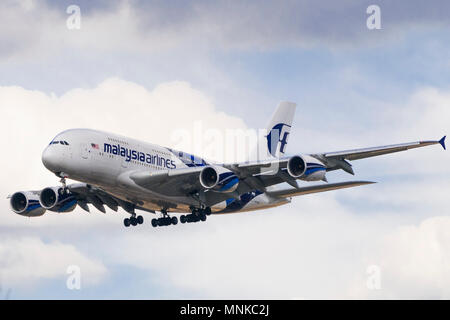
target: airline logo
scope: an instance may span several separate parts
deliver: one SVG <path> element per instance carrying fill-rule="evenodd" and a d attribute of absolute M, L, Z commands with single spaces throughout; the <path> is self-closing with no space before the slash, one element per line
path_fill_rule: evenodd
<path fill-rule="evenodd" d="M 273 127 L 267 136 L 266 135 L 267 140 L 267 144 L 268 150 L 271 155 L 275 157 L 277 152 L 278 144 L 280 144 L 280 148 L 279 150 L 281 154 L 285 154 L 285 146 L 287 145 L 288 137 L 291 126 L 283 123 L 279 123 Z"/>
<path fill-rule="evenodd" d="M 152 154 L 142 152 L 135 150 L 122 147 L 121 144 L 113 145 L 106 143 L 104 145 L 104 152 L 107 153 L 124 157 L 127 162 L 134 160 L 162 167 L 169 169 L 175 169 L 176 167 L 174 161 L 167 157 L 167 159 L 156 154 L 152 155 Z"/>

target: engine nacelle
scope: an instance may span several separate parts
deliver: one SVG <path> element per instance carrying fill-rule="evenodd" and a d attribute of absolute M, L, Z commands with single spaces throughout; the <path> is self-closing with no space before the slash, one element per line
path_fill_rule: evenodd
<path fill-rule="evenodd" d="M 239 184 L 239 178 L 231 171 L 225 168 L 218 166 L 206 166 L 200 173 L 199 180 L 200 178 L 200 183 L 204 188 L 214 190 L 212 191 L 227 193 L 232 192 L 236 190 Z"/>
<path fill-rule="evenodd" d="M 17 192 L 12 195 L 10 199 L 10 205 L 12 210 L 16 213 L 25 216 L 32 217 L 41 216 L 45 213 L 46 209 L 41 206 L 39 202 L 39 193 L 32 191 L 25 192 Z"/>
<path fill-rule="evenodd" d="M 303 157 L 299 156 L 294 156 L 289 159 L 289 160 L 287 164 L 287 170 L 290 176 L 294 178 L 298 178 L 302 176 L 305 172 L 307 167 L 307 164 Z"/>
<path fill-rule="evenodd" d="M 287 171 L 292 178 L 308 181 L 315 181 L 326 180 L 326 166 L 321 162 L 317 159 L 308 155 L 304 155 L 300 156 L 297 155 L 290 158 L 287 164 Z"/>
<path fill-rule="evenodd" d="M 69 191 L 65 191 L 62 187 L 49 187 L 42 190 L 39 198 L 39 202 L 42 207 L 51 211 L 58 212 L 70 212 L 74 210 L 77 204 L 77 200 L 75 196 L 71 193 Z"/>

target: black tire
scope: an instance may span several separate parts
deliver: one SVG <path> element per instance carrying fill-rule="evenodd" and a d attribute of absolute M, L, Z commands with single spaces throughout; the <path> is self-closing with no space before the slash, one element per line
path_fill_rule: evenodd
<path fill-rule="evenodd" d="M 130 220 L 130 222 L 132 226 L 136 226 L 137 224 L 137 219 L 135 217 L 131 217 Z"/>
<path fill-rule="evenodd" d="M 180 222 L 183 224 L 187 222 L 186 217 L 185 215 L 181 215 L 180 218 Z"/>
<path fill-rule="evenodd" d="M 204 209 L 204 212 L 207 216 L 211 215 L 211 209 L 212 208 L 208 207 Z"/>
<path fill-rule="evenodd" d="M 190 215 L 189 216 L 189 220 L 187 220 L 191 223 L 195 223 L 199 221 L 199 218 L 197 214 L 192 214 Z"/>
<path fill-rule="evenodd" d="M 137 223 L 139 224 L 143 224 L 144 220 L 142 216 L 138 216 L 137 219 Z"/>
<path fill-rule="evenodd" d="M 157 227 L 158 226 L 158 222 L 157 219 L 153 219 L 152 218 L 151 223 L 153 227 Z"/>
<path fill-rule="evenodd" d="M 178 223 L 178 218 L 174 216 L 174 217 L 171 218 L 171 224 L 173 225 L 177 225 Z"/>
<path fill-rule="evenodd" d="M 129 227 L 130 225 L 130 219 L 126 218 L 124 220 L 124 225 L 125 227 Z"/>
<path fill-rule="evenodd" d="M 205 222 L 207 218 L 206 214 L 202 213 L 201 215 L 200 213 L 199 219 L 204 222 L 204 220 Z"/>

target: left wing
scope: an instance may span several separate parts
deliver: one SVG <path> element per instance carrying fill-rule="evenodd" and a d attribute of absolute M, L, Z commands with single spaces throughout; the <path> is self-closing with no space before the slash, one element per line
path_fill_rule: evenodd
<path fill-rule="evenodd" d="M 334 183 L 311 186 L 297 188 L 287 189 L 272 191 L 267 192 L 268 195 L 278 198 L 283 198 L 303 195 L 322 192 L 353 187 L 371 184 L 376 183 L 369 181 L 350 181 L 346 182 Z"/>

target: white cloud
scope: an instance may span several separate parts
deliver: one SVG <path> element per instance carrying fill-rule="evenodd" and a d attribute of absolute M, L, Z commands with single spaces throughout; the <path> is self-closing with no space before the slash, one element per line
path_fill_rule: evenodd
<path fill-rule="evenodd" d="M 48 243 L 43 242 L 40 238 L 34 237 L 22 237 L 8 238 L 2 237 L 0 244 L 0 273 L 2 285 L 13 288 L 22 288 L 35 286 L 38 282 L 46 280 L 61 279 L 61 286 L 64 287 L 68 276 L 67 267 L 74 265 L 79 267 L 81 272 L 81 283 L 82 287 L 96 285 L 103 281 L 108 273 L 106 268 L 103 263 L 95 259 L 88 258 L 72 245 L 65 244 L 55 241 Z"/>
<path fill-rule="evenodd" d="M 108 264 L 129 266 L 147 272 L 151 282 L 164 287 L 174 288 L 206 298 L 290 298 L 294 297 L 317 298 L 370 297 L 364 290 L 366 267 L 370 264 L 381 264 L 384 275 L 382 297 L 420 296 L 423 285 L 428 288 L 423 297 L 445 297 L 447 293 L 439 289 L 433 277 L 447 281 L 447 276 L 438 260 L 444 254 L 434 251 L 423 273 L 412 267 L 419 256 L 412 248 L 406 250 L 404 238 L 423 238 L 422 233 L 442 232 L 436 225 L 447 225 L 447 220 L 432 223 L 398 236 L 393 230 L 409 219 L 423 218 L 423 210 L 430 217 L 447 214 L 444 198 L 448 188 L 445 182 L 431 177 L 424 182 L 412 177 L 407 181 L 398 181 L 390 186 L 383 184 L 297 198 L 290 206 L 259 212 L 209 218 L 208 223 L 155 229 L 149 226 L 150 215 L 145 215 L 146 224 L 135 229 L 124 229 L 120 218 L 114 214 L 80 215 L 74 213 L 61 216 L 54 214 L 34 219 L 25 219 L 10 212 L 5 201 L 2 206 L 3 218 L 0 224 L 16 231 L 15 240 L 4 241 L 2 260 L 8 262 L 3 274 L 14 268 L 16 259 L 8 260 L 12 252 L 20 252 L 22 276 L 16 282 L 61 276 L 61 266 L 70 262 L 72 256 L 93 269 L 92 274 L 101 274 L 100 270 L 82 259 L 76 248 L 77 239 L 89 233 L 89 241 L 98 244 L 90 254 L 107 258 Z M 0 164 L 9 169 L 1 172 L 3 184 L 0 190 L 5 194 L 22 189 L 40 188 L 57 183 L 57 179 L 44 169 L 40 161 L 41 151 L 56 133 L 70 127 L 89 127 L 115 132 L 164 145 L 172 145 L 170 131 L 182 128 L 192 131 L 192 123 L 201 118 L 204 127 L 222 130 L 229 128 L 247 128 L 242 120 L 217 111 L 211 99 L 185 82 L 162 83 L 151 90 L 132 82 L 111 78 L 90 89 L 73 89 L 60 96 L 16 87 L 0 87 L 0 101 L 3 116 L 0 123 L 3 150 L 9 150 L 10 157 L 3 157 Z M 424 118 L 424 127 L 433 122 L 444 125 L 439 117 L 445 110 L 419 108 L 434 100 L 436 108 L 448 102 L 445 91 L 428 95 L 413 95 L 405 108 L 418 107 L 412 114 Z M 69 238 L 71 245 L 56 243 L 44 244 L 37 238 L 22 239 L 21 229 L 44 232 L 51 238 Z M 42 251 L 47 260 L 52 256 L 62 260 L 54 268 L 42 263 L 36 272 L 29 271 L 31 262 Z M 392 124 L 387 122 L 378 139 L 387 141 L 405 128 L 401 126 L 387 131 Z M 401 250 L 409 273 L 398 270 L 398 262 L 392 259 Z M 378 242 L 393 231 L 394 236 L 387 239 L 394 251 L 390 252 Z M 369 204 L 382 207 L 377 212 L 365 210 Z M 422 149 L 429 161 L 434 160 L 429 149 Z M 419 254 L 433 246 L 431 242 L 418 249 Z M 345 141 L 345 135 L 333 134 L 332 139 Z M 380 166 L 386 166 L 386 159 L 379 158 Z M 362 143 L 366 138 L 362 135 L 356 138 Z M 439 150 L 438 159 L 447 155 Z M 414 161 L 409 161 L 407 169 L 414 166 Z M 349 209 L 348 202 L 359 209 Z M 405 203 L 417 208 L 411 211 Z M 28 254 L 29 249 L 36 251 L 34 255 Z M 407 285 L 410 293 L 401 290 Z M 110 239 L 104 243 L 105 232 Z M 446 240 L 440 246 L 446 250 Z M 377 168 L 381 175 L 387 171 Z M 388 281 L 392 276 L 398 281 Z M 66 257 L 62 251 L 71 253 Z M 46 248 L 39 251 L 36 246 Z M 320 132 L 324 136 L 330 132 Z"/>
<path fill-rule="evenodd" d="M 247 2 L 229 4 L 223 1 L 209 2 L 196 1 L 176 6 L 135 1 L 118 1 L 105 7 L 81 6 L 81 30 L 71 31 L 66 28 L 66 21 L 69 16 L 62 5 L 54 6 L 50 3 L 44 2 L 8 0 L 0 4 L 0 18 L 3 27 L 0 31 L 0 38 L 3 45 L 0 50 L 0 55 L 11 58 L 15 56 L 34 58 L 58 53 L 62 50 L 87 50 L 106 54 L 108 51 L 123 52 L 156 52 L 177 48 L 195 48 L 195 50 L 212 48 L 245 50 L 250 49 L 270 49 L 284 47 L 309 47 L 318 45 L 331 47 L 352 46 L 356 44 L 377 44 L 393 39 L 397 42 L 407 29 L 449 25 L 446 15 L 448 2 L 441 1 L 432 7 L 441 9 L 430 11 L 429 7 L 419 2 L 393 6 L 387 2 L 382 4 L 382 22 L 383 30 L 379 32 L 371 32 L 365 27 L 366 9 L 370 3 L 355 3 L 351 1 L 311 3 L 306 1 L 253 3 Z"/>
<path fill-rule="evenodd" d="M 185 82 L 178 81 L 160 84 L 151 91 L 137 84 L 116 78 L 108 79 L 91 89 L 73 89 L 59 97 L 18 87 L 0 87 L 0 104 L 2 108 L 2 116 L 0 120 L 0 131 L 4 138 L 1 143 L 2 150 L 8 149 L 14 160 L 14 166 L 9 165 L 11 158 L 5 157 L 0 162 L 10 169 L 0 172 L 2 180 L 10 182 L 0 187 L 5 196 L 19 190 L 39 190 L 46 185 L 56 185 L 58 180 L 44 168 L 41 162 L 41 153 L 48 143 L 57 133 L 70 128 L 90 128 L 112 132 L 166 146 L 178 147 L 187 152 L 201 151 L 198 148 L 211 146 L 211 141 L 206 141 L 201 133 L 195 137 L 195 123 L 200 124 L 203 131 L 213 129 L 224 134 L 227 129 L 246 129 L 245 123 L 240 119 L 216 110 L 214 105 L 208 97 Z M 173 132 L 181 132 L 192 133 L 192 139 L 174 140 Z M 208 148 L 212 152 L 199 154 L 210 158 L 216 155 L 213 148 Z M 202 138 L 203 144 L 191 143 L 193 138 Z M 220 141 L 212 144 L 217 145 L 225 143 Z M 21 217 L 14 217 L 15 222 Z"/>
<path fill-rule="evenodd" d="M 382 238 L 374 254 L 364 256 L 367 263 L 379 265 L 381 273 L 381 290 L 369 290 L 360 284 L 365 283 L 359 278 L 350 292 L 353 297 L 362 298 L 416 299 L 431 298 L 450 299 L 450 236 L 448 232 L 450 228 L 450 216 L 435 216 L 424 220 L 418 225 L 404 225 Z"/>

